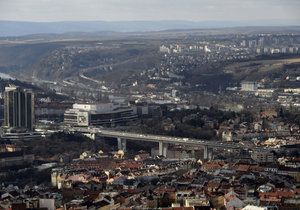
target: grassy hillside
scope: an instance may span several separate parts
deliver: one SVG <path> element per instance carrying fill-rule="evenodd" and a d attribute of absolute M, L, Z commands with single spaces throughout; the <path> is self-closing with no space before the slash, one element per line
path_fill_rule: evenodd
<path fill-rule="evenodd" d="M 265 60 L 256 60 L 231 64 L 225 67 L 223 72 L 227 73 L 232 74 L 234 78 L 234 80 L 239 81 L 246 80 L 251 81 L 276 82 L 278 79 L 278 86 L 284 87 L 287 82 L 289 78 L 294 78 L 300 75 L 300 57 L 296 57 L 294 58 L 290 58 L 273 60 L 269 59 Z"/>

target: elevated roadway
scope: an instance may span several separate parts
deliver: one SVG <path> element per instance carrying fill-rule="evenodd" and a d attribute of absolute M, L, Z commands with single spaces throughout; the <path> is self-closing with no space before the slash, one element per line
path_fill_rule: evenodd
<path fill-rule="evenodd" d="M 175 137 L 158 135 L 146 134 L 140 134 L 136 133 L 128 132 L 115 131 L 106 129 L 98 128 L 93 128 L 73 127 L 68 129 L 69 131 L 78 132 L 85 134 L 89 134 L 93 139 L 97 136 L 114 138 L 118 140 L 118 148 L 126 151 L 126 140 L 153 142 L 159 143 L 159 155 L 166 156 L 167 148 L 168 144 L 173 144 L 192 147 L 196 148 L 199 147 L 204 147 L 204 159 L 208 159 L 210 154 L 209 154 L 211 150 L 215 148 L 237 150 L 241 149 L 241 145 L 236 143 L 215 141 L 211 141 L 189 138 Z"/>

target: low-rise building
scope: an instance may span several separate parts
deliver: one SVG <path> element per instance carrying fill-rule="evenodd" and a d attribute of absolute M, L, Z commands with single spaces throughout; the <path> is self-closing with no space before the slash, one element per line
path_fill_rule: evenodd
<path fill-rule="evenodd" d="M 64 118 L 64 123 L 68 125 L 79 126 L 83 126 L 83 127 L 87 126 L 108 125 L 123 123 L 137 119 L 137 115 L 135 107 L 128 106 L 128 105 L 109 103 L 105 103 L 103 104 L 73 104 L 72 108 L 65 111 Z"/>
<path fill-rule="evenodd" d="M 10 167 L 14 166 L 18 166 L 27 164 L 31 164 L 34 160 L 34 155 L 32 154 L 25 154 L 23 150 L 20 148 L 13 148 L 15 147 L 8 145 L 4 145 L 6 146 L 2 146 L 0 152 L 0 168 Z"/>
<path fill-rule="evenodd" d="M 257 83 L 256 82 L 248 81 L 243 81 L 241 84 L 241 91 L 256 91 L 258 87 Z"/>
<path fill-rule="evenodd" d="M 274 162 L 274 155 L 271 151 L 262 149 L 256 149 L 258 150 L 254 150 L 251 155 L 251 158 L 258 163 L 270 163 Z"/>

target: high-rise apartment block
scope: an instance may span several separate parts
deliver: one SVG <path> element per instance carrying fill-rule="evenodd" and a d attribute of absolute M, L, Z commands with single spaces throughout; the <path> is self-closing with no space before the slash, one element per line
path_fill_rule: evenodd
<path fill-rule="evenodd" d="M 14 86 L 10 86 L 5 88 L 4 97 L 4 126 L 8 127 L 9 128 L 22 129 L 26 129 L 30 131 L 33 130 L 34 124 L 34 95 L 32 91 L 31 90 L 23 89 L 19 87 Z"/>

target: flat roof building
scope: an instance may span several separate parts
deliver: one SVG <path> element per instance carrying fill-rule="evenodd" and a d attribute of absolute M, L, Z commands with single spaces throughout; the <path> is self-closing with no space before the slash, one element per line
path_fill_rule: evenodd
<path fill-rule="evenodd" d="M 258 88 L 258 84 L 256 82 L 248 81 L 245 81 L 241 82 L 241 91 L 256 91 Z"/>
<path fill-rule="evenodd" d="M 137 114 L 136 107 L 131 107 L 127 105 L 110 103 L 105 103 L 101 104 L 73 104 L 72 108 L 65 111 L 64 118 L 64 123 L 68 125 L 79 126 L 89 126 L 106 125 L 110 126 L 116 124 L 125 123 L 133 120 L 137 118 Z"/>

